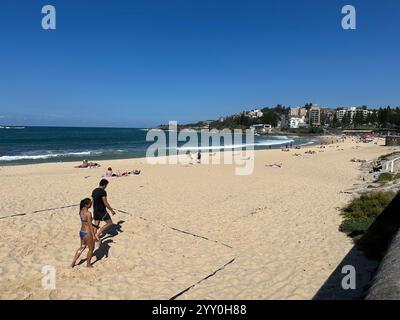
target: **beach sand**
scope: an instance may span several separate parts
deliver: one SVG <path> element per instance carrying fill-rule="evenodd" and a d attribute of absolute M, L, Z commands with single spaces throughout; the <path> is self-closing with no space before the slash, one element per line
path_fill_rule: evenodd
<path fill-rule="evenodd" d="M 351 240 L 338 230 L 341 220 L 339 208 L 345 205 L 353 196 L 341 192 L 362 183 L 359 163 L 349 162 L 353 158 L 372 160 L 382 154 L 392 152 L 394 148 L 383 147 L 381 139 L 378 145 L 358 143 L 350 140 L 321 149 L 316 146 L 283 152 L 279 150 L 256 151 L 254 173 L 248 176 L 238 176 L 234 174 L 235 165 L 150 165 L 143 159 L 101 161 L 102 167 L 95 169 L 74 169 L 75 163 L 55 163 L 17 166 L 4 166 L 0 168 L 0 226 L 2 231 L 0 235 L 0 299 L 169 299 L 174 297 L 178 299 L 312 299 L 353 246 Z M 113 219 L 116 224 L 97 252 L 93 269 L 87 269 L 84 262 L 71 270 L 70 264 L 79 243 L 80 222 L 76 205 L 80 200 L 90 195 L 109 165 L 116 171 L 142 169 L 140 176 L 112 178 L 107 189 L 109 202 L 115 208 L 121 210 Z M 42 287 L 42 268 L 47 265 L 54 266 L 56 271 L 56 287 L 53 291 Z M 282 168 L 265 167 L 274 163 L 283 163 Z M 307 149 L 315 150 L 316 154 L 304 154 Z M 1 218 L 22 213 L 27 215 Z M 294 153 L 302 154 L 295 158 Z"/>

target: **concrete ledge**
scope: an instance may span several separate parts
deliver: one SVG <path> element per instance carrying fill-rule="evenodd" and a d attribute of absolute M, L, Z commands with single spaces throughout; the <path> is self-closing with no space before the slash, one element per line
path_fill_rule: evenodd
<path fill-rule="evenodd" d="M 378 270 L 372 285 L 367 296 L 366 300 L 400 300 L 400 231 L 394 238 Z"/>

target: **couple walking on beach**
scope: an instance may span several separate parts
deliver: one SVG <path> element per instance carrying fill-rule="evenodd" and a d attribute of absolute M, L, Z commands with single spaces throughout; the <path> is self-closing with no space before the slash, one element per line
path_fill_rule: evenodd
<path fill-rule="evenodd" d="M 77 260 L 86 248 L 88 248 L 87 261 L 87 267 L 91 268 L 92 266 L 91 261 L 95 245 L 95 241 L 101 243 L 101 238 L 106 230 L 112 226 L 113 222 L 110 215 L 107 211 L 108 208 L 112 215 L 116 214 L 108 202 L 106 188 L 109 183 L 107 179 L 102 179 L 99 184 L 99 187 L 93 190 L 92 195 L 92 199 L 88 198 L 83 199 L 80 203 L 79 215 L 82 223 L 80 233 L 79 232 L 81 244 L 74 257 L 71 267 L 75 266 Z M 93 203 L 93 219 L 90 210 L 91 207 Z M 104 220 L 105 224 L 100 228 L 100 222 Z"/>

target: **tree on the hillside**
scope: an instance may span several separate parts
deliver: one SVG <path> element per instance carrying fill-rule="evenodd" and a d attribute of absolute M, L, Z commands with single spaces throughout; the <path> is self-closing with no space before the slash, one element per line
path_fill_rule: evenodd
<path fill-rule="evenodd" d="M 335 111 L 333 118 L 331 126 L 334 128 L 338 127 L 338 123 L 339 123 L 337 115 L 337 114 Z"/>
<path fill-rule="evenodd" d="M 277 112 L 272 109 L 271 109 L 265 108 L 267 109 L 263 109 L 263 115 L 261 119 L 263 124 L 270 124 L 275 127 L 276 127 L 280 118 L 280 117 L 277 113 Z"/>
<path fill-rule="evenodd" d="M 378 122 L 381 127 L 387 127 L 389 122 L 391 110 L 390 106 L 386 107 L 388 108 L 380 108 L 378 112 Z"/>
<path fill-rule="evenodd" d="M 346 112 L 343 117 L 342 122 L 343 123 L 341 123 L 343 127 L 349 127 L 351 123 L 351 116 L 350 112 Z"/>
<path fill-rule="evenodd" d="M 362 124 L 366 123 L 364 121 L 364 115 L 362 110 L 357 110 L 354 116 L 353 121 L 354 126 L 364 125 Z"/>

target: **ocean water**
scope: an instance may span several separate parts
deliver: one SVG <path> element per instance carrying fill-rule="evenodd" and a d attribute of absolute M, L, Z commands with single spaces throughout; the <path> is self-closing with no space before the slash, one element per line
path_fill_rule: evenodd
<path fill-rule="evenodd" d="M 21 164 L 48 162 L 82 161 L 84 159 L 95 161 L 110 159 L 145 157 L 147 148 L 156 141 L 146 141 L 147 129 L 135 128 L 82 128 L 60 127 L 0 127 L 0 165 Z M 254 145 L 255 149 L 279 148 L 287 144 L 302 145 L 312 143 L 311 138 L 276 136 L 255 136 Z M 250 145 L 243 136 L 241 142 L 220 147 L 211 147 L 210 150 L 221 150 L 233 148 L 239 148 Z M 177 150 L 187 151 L 191 148 L 184 147 L 185 142 L 178 142 Z M 166 145 L 167 150 L 173 148 Z M 167 140 L 170 133 L 166 132 Z"/>

